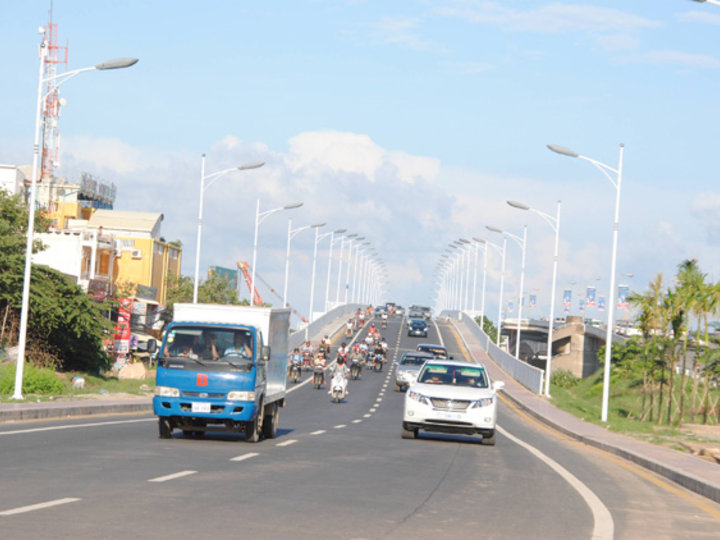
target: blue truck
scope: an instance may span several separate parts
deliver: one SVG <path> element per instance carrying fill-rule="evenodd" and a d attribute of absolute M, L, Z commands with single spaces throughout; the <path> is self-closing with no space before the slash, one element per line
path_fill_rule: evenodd
<path fill-rule="evenodd" d="M 166 329 L 159 352 L 153 408 L 158 420 L 160 438 L 171 438 L 174 429 L 181 429 L 184 435 L 198 437 L 209 431 L 243 433 L 246 440 L 256 442 L 263 438 L 275 438 L 278 426 L 279 408 L 285 405 L 290 309 L 284 309 L 228 305 L 179 303 L 174 305 L 173 319 Z"/>

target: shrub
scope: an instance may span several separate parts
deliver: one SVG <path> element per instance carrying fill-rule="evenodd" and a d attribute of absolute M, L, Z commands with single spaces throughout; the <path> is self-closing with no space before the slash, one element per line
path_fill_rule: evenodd
<path fill-rule="evenodd" d="M 557 370 L 552 373 L 551 378 L 551 382 L 552 384 L 562 388 L 570 388 L 577 385 L 581 380 L 579 377 L 577 377 L 568 370 Z"/>
<path fill-rule="evenodd" d="M 22 394 L 58 395 L 64 393 L 65 387 L 62 382 L 52 370 L 43 368 L 38 368 L 30 364 L 26 363 L 23 372 L 23 379 Z M 0 395 L 6 396 L 12 394 L 14 390 L 16 369 L 14 364 L 10 365 L 6 365 L 0 372 Z"/>

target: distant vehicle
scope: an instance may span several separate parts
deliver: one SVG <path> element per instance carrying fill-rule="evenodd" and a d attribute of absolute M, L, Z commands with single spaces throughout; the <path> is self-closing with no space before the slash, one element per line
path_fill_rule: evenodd
<path fill-rule="evenodd" d="M 435 358 L 446 359 L 452 359 L 453 357 L 448 355 L 447 349 L 443 346 L 436 344 L 429 344 L 426 343 L 417 345 L 416 351 L 420 352 L 424 352 L 432 354 Z"/>
<path fill-rule="evenodd" d="M 504 381 L 491 382 L 489 375 L 483 365 L 443 360 L 429 360 L 424 364 L 415 382 L 410 385 L 405 396 L 402 429 L 402 439 L 414 439 L 420 430 L 449 433 L 458 433 L 471 435 L 480 434 L 484 445 L 494 445 L 496 439 L 497 391 L 504 387 Z"/>
<path fill-rule="evenodd" d="M 413 308 L 409 308 L 408 311 L 407 315 L 409 319 L 425 319 L 425 317 L 424 312 L 421 311 Z"/>
<path fill-rule="evenodd" d="M 394 314 L 400 316 L 404 315 L 404 308 L 401 306 L 396 304 Z"/>
<path fill-rule="evenodd" d="M 435 359 L 433 355 L 429 353 L 419 352 L 406 352 L 399 362 L 395 362 L 395 375 L 394 390 L 399 391 L 407 389 L 410 384 L 416 380 L 418 373 L 426 361 Z"/>
<path fill-rule="evenodd" d="M 428 325 L 424 319 L 411 319 L 408 323 L 408 336 L 413 337 L 428 337 Z"/>

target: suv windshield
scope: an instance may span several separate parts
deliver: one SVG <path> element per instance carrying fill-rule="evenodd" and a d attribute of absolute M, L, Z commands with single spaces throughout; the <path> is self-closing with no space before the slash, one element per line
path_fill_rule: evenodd
<path fill-rule="evenodd" d="M 478 388 L 488 388 L 488 379 L 483 367 L 465 367 L 451 366 L 439 364 L 432 364 L 426 366 L 419 375 L 418 382 L 428 384 L 442 384 Z"/>
<path fill-rule="evenodd" d="M 402 358 L 401 363 L 402 366 L 422 366 L 426 362 L 428 358 L 424 357 L 410 356 L 406 356 Z"/>

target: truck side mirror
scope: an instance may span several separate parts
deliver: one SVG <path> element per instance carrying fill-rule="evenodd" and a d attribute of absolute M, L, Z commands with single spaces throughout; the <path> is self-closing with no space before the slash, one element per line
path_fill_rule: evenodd
<path fill-rule="evenodd" d="M 270 360 L 271 356 L 271 350 L 270 346 L 262 346 L 261 351 L 261 360 L 266 361 L 266 362 Z"/>
<path fill-rule="evenodd" d="M 149 338 L 146 344 L 146 349 L 147 353 L 152 354 L 157 350 L 157 341 L 153 338 Z"/>

